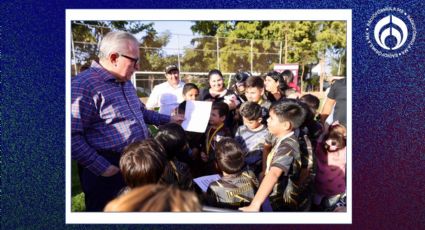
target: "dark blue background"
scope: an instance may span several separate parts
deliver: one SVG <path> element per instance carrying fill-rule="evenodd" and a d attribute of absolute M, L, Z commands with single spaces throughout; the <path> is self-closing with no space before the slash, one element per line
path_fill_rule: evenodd
<path fill-rule="evenodd" d="M 393 228 L 416 228 L 425 226 L 424 192 L 425 188 L 424 172 L 425 146 L 424 121 L 425 115 L 424 42 L 425 1 L 383 1 L 365 4 L 366 1 L 341 1 L 314 3 L 310 1 L 277 1 L 267 0 L 247 1 L 235 0 L 230 2 L 209 0 L 177 2 L 168 0 L 142 1 L 133 0 L 106 1 L 4 1 L 0 2 L 1 16 L 1 54 L 1 173 L 1 225 L 5 230 L 20 227 L 34 229 L 92 228 L 109 226 L 65 225 L 65 9 L 71 9 L 186 8 L 196 9 L 207 8 L 218 8 L 307 9 L 352 9 L 352 55 L 353 147 L 353 226 L 341 225 L 337 227 L 384 229 Z M 365 32 L 367 21 L 375 11 L 388 6 L 398 7 L 410 14 L 416 23 L 417 37 L 412 49 L 407 54 L 395 59 L 379 57 L 366 45 Z M 273 224 L 260 227 L 266 229 L 279 227 Z M 208 225 L 212 228 L 220 229 L 226 226 Z M 171 226 L 155 225 L 159 229 L 165 229 Z M 120 229 L 132 227 L 127 226 L 112 226 Z M 200 229 L 195 224 L 187 229 Z M 318 228 L 315 224 L 303 228 Z M 249 225 L 248 229 L 260 226 Z"/>

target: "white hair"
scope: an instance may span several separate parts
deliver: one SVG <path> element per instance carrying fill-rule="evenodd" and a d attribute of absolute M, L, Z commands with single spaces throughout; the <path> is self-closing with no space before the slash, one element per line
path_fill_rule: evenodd
<path fill-rule="evenodd" d="M 139 43 L 135 37 L 131 34 L 127 32 L 121 31 L 114 31 L 107 34 L 106 34 L 104 38 L 102 40 L 99 45 L 99 55 L 98 55 L 100 59 L 104 59 L 108 57 L 110 54 L 115 53 L 124 53 L 128 51 L 129 50 L 131 46 L 137 46 L 140 44 Z"/>

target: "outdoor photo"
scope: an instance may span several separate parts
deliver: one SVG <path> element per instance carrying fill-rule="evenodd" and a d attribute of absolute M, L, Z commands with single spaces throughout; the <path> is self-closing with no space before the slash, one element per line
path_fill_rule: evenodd
<path fill-rule="evenodd" d="M 2 140 L 0 158 L 1 229 L 130 229 L 134 228 L 171 229 L 312 229 L 425 229 L 424 163 L 425 47 L 425 1 L 293 1 L 289 0 L 233 1 L 133 1 L 28 1 L 2 0 L 0 85 L 2 104 L 0 130 Z"/>
<path fill-rule="evenodd" d="M 343 217 L 351 221 L 351 25 L 344 16 L 339 19 L 328 19 L 322 14 L 322 20 L 305 19 L 267 20 L 226 20 L 222 19 L 184 20 L 106 20 L 69 20 L 68 48 L 70 60 L 67 61 L 69 98 L 68 108 L 67 173 L 67 213 L 81 215 L 92 213 L 107 214 L 140 213 L 175 213 L 186 212 L 203 214 L 214 213 L 248 219 L 247 213 L 257 212 L 262 215 L 299 214 L 310 223 L 325 215 L 324 221 L 337 222 L 341 212 L 349 215 Z"/>

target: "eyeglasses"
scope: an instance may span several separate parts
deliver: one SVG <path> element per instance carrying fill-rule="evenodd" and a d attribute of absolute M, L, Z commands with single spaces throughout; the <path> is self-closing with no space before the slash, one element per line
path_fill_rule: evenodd
<path fill-rule="evenodd" d="M 121 54 L 118 54 L 118 55 L 126 58 L 134 62 L 134 68 L 136 68 L 138 64 L 139 58 L 133 58 L 129 56 Z"/>

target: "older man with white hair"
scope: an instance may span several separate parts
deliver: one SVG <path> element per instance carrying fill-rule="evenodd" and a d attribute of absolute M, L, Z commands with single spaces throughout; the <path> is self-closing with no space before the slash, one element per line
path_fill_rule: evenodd
<path fill-rule="evenodd" d="M 102 211 L 107 202 L 113 199 L 124 186 L 124 182 L 119 169 L 119 159 L 124 148 L 132 142 L 145 139 L 150 136 L 146 123 L 158 125 L 174 121 L 182 121 L 182 116 L 169 117 L 147 109 L 137 96 L 136 91 L 130 80 L 134 71 L 139 69 L 139 43 L 135 37 L 127 32 L 118 31 L 108 33 L 100 43 L 99 52 L 99 63 L 93 61 L 89 69 L 81 73 L 72 80 L 71 87 L 72 104 L 71 109 L 71 150 L 72 158 L 78 162 L 80 181 L 85 197 L 86 211 Z"/>

